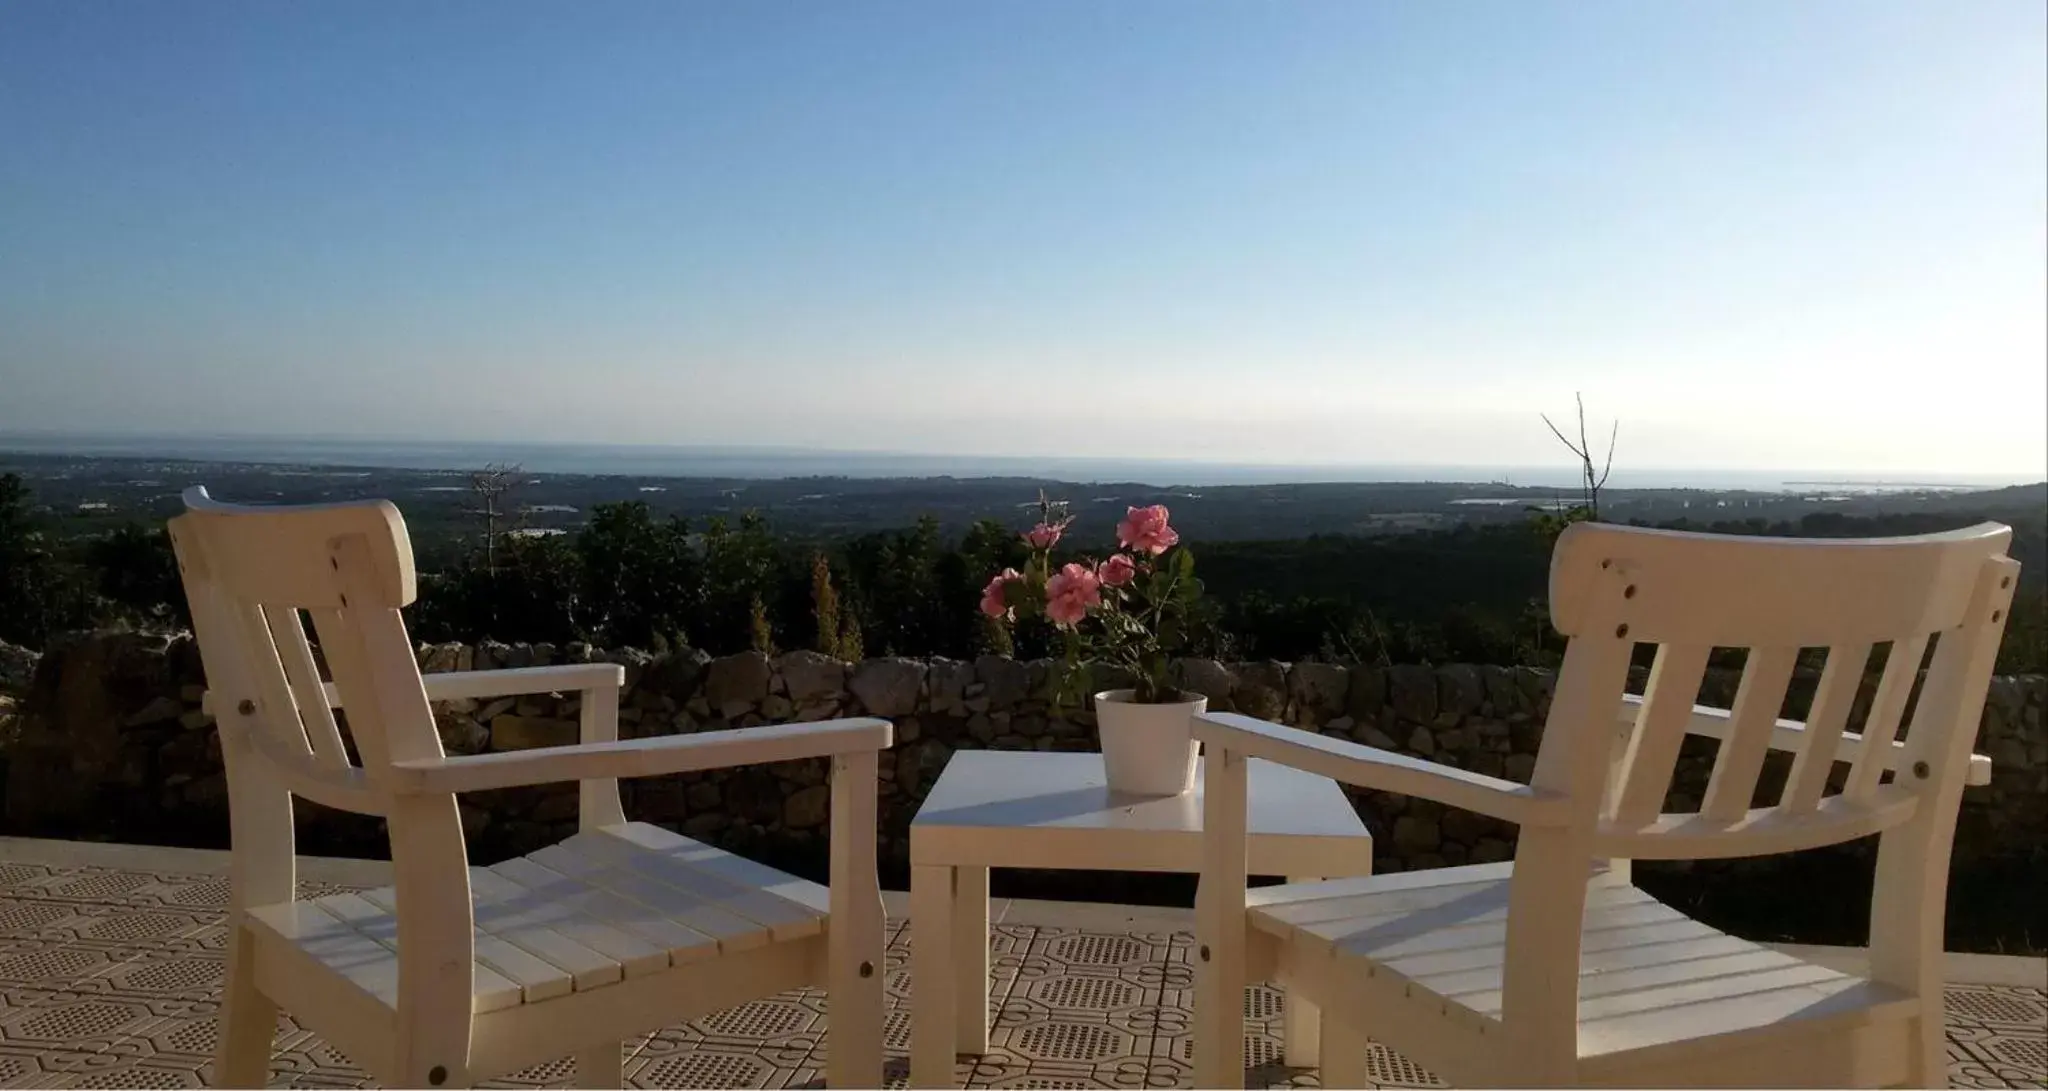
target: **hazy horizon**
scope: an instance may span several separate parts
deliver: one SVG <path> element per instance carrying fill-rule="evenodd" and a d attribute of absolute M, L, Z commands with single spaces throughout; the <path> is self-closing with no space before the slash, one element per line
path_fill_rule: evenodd
<path fill-rule="evenodd" d="M 293 435 L 387 442 L 806 447 L 950 459 L 1312 467 L 1570 467 L 1537 413 L 1563 419 L 1582 390 L 1598 436 L 1618 418 L 1617 480 L 1637 473 L 2039 479 L 2048 469 L 2048 16 L 2038 1 L 1481 0 L 1455 5 L 1328 0 L 1201 5 L 1152 0 L 868 0 L 859 4 L 481 0 L 325 5 L 18 0 L 0 9 L 0 431 Z"/>
<path fill-rule="evenodd" d="M 331 467 L 463 471 L 496 462 L 517 464 L 536 474 L 738 478 L 1031 477 L 1086 482 L 1132 482 L 1160 486 L 1421 482 L 1487 484 L 1571 490 L 1577 487 L 1576 470 L 1564 460 L 1530 465 L 1209 462 L 1183 459 L 998 456 L 906 450 L 862 450 L 796 446 L 530 443 L 323 436 L 189 435 L 124 436 L 0 430 L 0 454 L 264 463 Z M 1839 486 L 1848 490 L 1915 487 L 1972 489 L 2036 483 L 2048 475 L 1874 474 L 1823 468 L 1786 468 L 1770 470 L 1688 469 L 1616 466 L 1608 483 L 1612 488 L 1687 488 L 1775 492 Z"/>

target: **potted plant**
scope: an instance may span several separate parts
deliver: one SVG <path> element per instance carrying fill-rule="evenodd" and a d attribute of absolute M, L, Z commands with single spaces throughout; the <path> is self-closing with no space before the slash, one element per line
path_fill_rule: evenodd
<path fill-rule="evenodd" d="M 1061 638 L 1059 699 L 1085 691 L 1091 663 L 1111 667 L 1132 680 L 1132 686 L 1093 694 L 1108 785 L 1112 790 L 1157 796 L 1182 794 L 1192 787 L 1198 751 L 1191 734 L 1191 718 L 1206 709 L 1206 697 L 1178 690 L 1168 678 L 1172 658 L 1186 637 L 1190 612 L 1202 592 L 1191 553 L 1180 545 L 1166 506 L 1131 507 L 1116 529 L 1119 550 L 1098 561 L 1083 557 L 1055 565 L 1053 554 L 1073 520 L 1063 504 L 1040 498 L 1040 522 L 1022 535 L 1031 552 L 1023 570 L 1006 569 L 988 582 L 979 608 L 999 624 L 1013 623 L 1020 614 L 1042 616 L 1054 625 Z"/>

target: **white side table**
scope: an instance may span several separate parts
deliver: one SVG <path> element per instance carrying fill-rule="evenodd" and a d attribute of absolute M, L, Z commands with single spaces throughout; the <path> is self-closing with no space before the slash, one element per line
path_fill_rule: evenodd
<path fill-rule="evenodd" d="M 1157 798 L 1109 793 L 1100 754 L 1009 751 L 955 752 L 912 821 L 910 910 L 912 989 L 911 1087 L 950 1087 L 957 1053 L 985 1054 L 989 1035 L 988 878 L 991 867 L 1196 873 L 1201 867 L 1202 780 L 1184 796 Z M 1372 859 L 1371 836 L 1336 782 L 1256 759 L 1249 763 L 1248 864 L 1249 874 L 1305 880 L 1370 875 Z M 1286 1031 L 1287 1064 L 1314 1066 L 1319 1049 L 1320 1013 L 1290 1000 Z"/>

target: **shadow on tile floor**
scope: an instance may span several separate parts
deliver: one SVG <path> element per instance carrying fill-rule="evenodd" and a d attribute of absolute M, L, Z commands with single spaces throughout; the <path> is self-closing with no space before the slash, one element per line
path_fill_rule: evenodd
<path fill-rule="evenodd" d="M 200 1087 L 209 1084 L 224 950 L 225 880 L 213 876 L 0 863 L 0 1087 Z M 1173 931 L 1114 932 L 1042 925 L 998 924 L 991 938 L 991 1051 L 956 1068 L 958 1082 L 974 1088 L 1127 1088 L 1188 1086 L 1192 1062 L 1188 1005 L 1192 993 L 1191 936 Z M 806 990 L 740 1006 L 625 1043 L 627 1081 L 639 1087 L 820 1088 L 829 1047 L 825 998 L 819 990 Z M 1949 1073 L 1956 1087 L 2041 1086 L 2048 1077 L 2048 1001 L 2039 989 L 1957 985 L 1948 996 Z M 280 1016 L 271 1071 L 273 1087 L 356 1088 L 369 1082 L 346 1058 L 286 1016 Z M 1317 1087 L 1316 1073 L 1280 1065 L 1283 995 L 1262 986 L 1247 993 L 1249 1086 Z M 908 942 L 902 921 L 890 922 L 886 962 L 888 1086 L 904 1086 L 909 1028 Z M 1368 1069 L 1384 1087 L 1438 1087 L 1426 1071 L 1376 1045 Z M 558 1087 L 574 1076 L 567 1058 L 485 1083 L 484 1087 Z M 332 893 L 339 887 L 302 882 L 302 895 Z"/>

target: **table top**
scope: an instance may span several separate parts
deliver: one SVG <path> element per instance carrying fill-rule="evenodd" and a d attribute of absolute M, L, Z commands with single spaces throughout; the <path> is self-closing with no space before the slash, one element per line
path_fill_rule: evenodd
<path fill-rule="evenodd" d="M 1101 754 L 1027 751 L 962 751 L 954 753 L 912 821 L 912 864 L 1188 872 L 1199 871 L 1203 798 L 1201 767 L 1192 791 L 1173 797 L 1130 796 L 1108 790 Z M 1370 874 L 1371 837 L 1342 789 L 1330 779 L 1254 758 L 1248 764 L 1248 863 L 1253 874 L 1311 878 Z"/>

